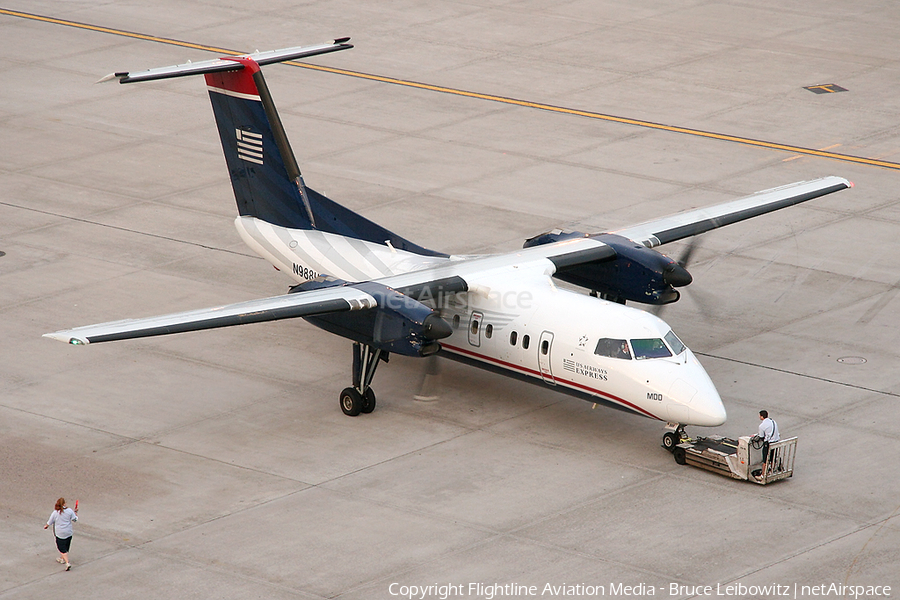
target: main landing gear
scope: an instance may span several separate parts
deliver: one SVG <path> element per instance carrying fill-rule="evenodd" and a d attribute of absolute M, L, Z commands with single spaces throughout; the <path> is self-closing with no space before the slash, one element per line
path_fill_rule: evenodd
<path fill-rule="evenodd" d="M 376 349 L 360 343 L 353 343 L 353 386 L 346 388 L 341 392 L 339 400 L 342 411 L 349 416 L 357 416 L 361 413 L 367 414 L 372 412 L 376 405 L 376 397 L 370 386 L 377 367 L 381 361 L 388 362 L 390 354 L 380 349 Z"/>

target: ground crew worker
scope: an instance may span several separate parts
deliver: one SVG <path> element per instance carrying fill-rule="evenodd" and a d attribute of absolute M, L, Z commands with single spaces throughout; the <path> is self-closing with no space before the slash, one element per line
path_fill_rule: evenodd
<path fill-rule="evenodd" d="M 759 410 L 760 423 L 758 431 L 758 436 L 763 442 L 763 454 L 764 466 L 763 473 L 767 473 L 768 464 L 770 460 L 769 451 L 769 444 L 780 441 L 780 436 L 777 424 L 773 419 L 769 418 L 767 410 Z"/>

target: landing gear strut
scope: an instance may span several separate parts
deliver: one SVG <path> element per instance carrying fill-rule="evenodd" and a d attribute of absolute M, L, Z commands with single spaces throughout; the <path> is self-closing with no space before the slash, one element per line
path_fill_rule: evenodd
<path fill-rule="evenodd" d="M 349 416 L 356 416 L 362 413 L 367 414 L 372 412 L 376 405 L 376 396 L 370 386 L 379 362 L 383 361 L 388 362 L 390 354 L 380 349 L 376 349 L 360 343 L 353 343 L 353 386 L 346 388 L 341 392 L 339 400 L 342 411 Z"/>
<path fill-rule="evenodd" d="M 667 431 L 663 434 L 662 443 L 662 447 L 673 452 L 678 444 L 690 440 L 684 429 L 684 425 L 673 423 L 667 423 L 666 427 Z"/>

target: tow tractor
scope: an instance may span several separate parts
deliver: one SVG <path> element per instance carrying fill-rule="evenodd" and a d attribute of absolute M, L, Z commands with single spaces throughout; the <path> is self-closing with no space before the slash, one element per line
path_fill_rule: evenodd
<path fill-rule="evenodd" d="M 682 425 L 668 423 L 663 438 L 663 447 L 672 452 L 676 462 L 681 465 L 691 465 L 735 479 L 751 481 L 763 485 L 792 476 L 797 442 L 797 437 L 786 438 L 769 445 L 769 461 L 763 455 L 763 441 L 757 436 L 741 436 L 735 439 L 718 436 L 699 436 L 692 438 L 687 435 Z"/>

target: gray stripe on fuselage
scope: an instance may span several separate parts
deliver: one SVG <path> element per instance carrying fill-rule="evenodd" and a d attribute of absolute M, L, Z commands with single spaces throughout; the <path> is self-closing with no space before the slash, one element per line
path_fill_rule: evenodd
<path fill-rule="evenodd" d="M 377 269 L 384 275 L 387 276 L 393 274 L 391 268 L 382 261 L 377 254 L 373 252 L 368 243 L 355 238 L 347 238 L 347 242 L 356 250 L 360 253 L 360 255 Z"/>
<path fill-rule="evenodd" d="M 373 278 L 370 275 L 359 268 L 342 255 L 330 242 L 321 231 L 307 231 L 307 237 L 314 246 L 324 257 L 332 262 L 357 281 L 365 281 Z M 361 254 L 359 258 L 363 258 Z"/>
<path fill-rule="evenodd" d="M 253 218 L 250 222 L 255 230 L 251 237 L 266 249 L 270 253 L 274 256 L 279 257 L 288 264 L 293 265 L 297 256 L 292 254 L 288 255 L 281 251 L 274 246 L 259 229 L 258 221 Z M 286 240 L 284 236 L 286 232 L 283 228 L 273 226 L 267 223 L 272 229 L 277 237 L 288 247 L 291 240 L 290 235 Z M 309 263 L 307 266 L 320 274 L 329 274 L 328 270 L 324 269 L 322 265 L 306 257 Z"/>

